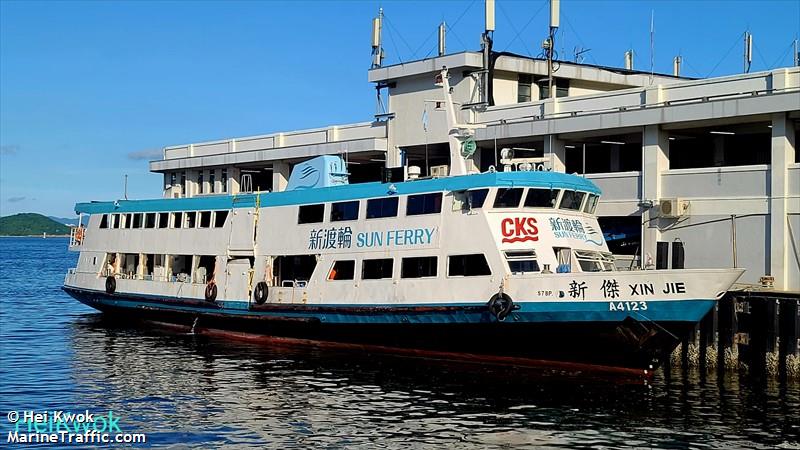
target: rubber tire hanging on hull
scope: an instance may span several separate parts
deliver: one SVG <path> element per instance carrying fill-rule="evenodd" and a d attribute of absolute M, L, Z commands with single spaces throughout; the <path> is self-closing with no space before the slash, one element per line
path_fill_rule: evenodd
<path fill-rule="evenodd" d="M 267 283 L 263 281 L 257 283 L 254 290 L 254 299 L 255 303 L 259 305 L 263 304 L 267 301 L 269 293 L 269 289 Z"/>
<path fill-rule="evenodd" d="M 114 293 L 116 289 L 116 280 L 114 276 L 109 276 L 106 278 L 105 285 L 105 289 L 106 293 L 110 294 L 114 294 Z"/>
<path fill-rule="evenodd" d="M 216 298 L 217 298 L 218 290 L 216 285 L 217 284 L 212 281 L 207 284 L 205 291 L 205 300 L 211 303 L 215 302 Z"/>
<path fill-rule="evenodd" d="M 496 317 L 498 321 L 503 321 L 514 308 L 513 300 L 506 294 L 501 292 L 492 296 L 487 305 L 490 312 Z"/>

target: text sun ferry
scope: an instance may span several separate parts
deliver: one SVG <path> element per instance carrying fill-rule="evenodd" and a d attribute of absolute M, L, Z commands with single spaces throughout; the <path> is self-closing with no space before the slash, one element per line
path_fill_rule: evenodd
<path fill-rule="evenodd" d="M 393 350 L 435 355 L 473 355 L 495 359 L 553 361 L 650 370 L 668 356 L 742 273 L 741 269 L 617 271 L 594 213 L 601 192 L 591 181 L 575 175 L 535 170 L 501 170 L 475 174 L 471 138 L 477 125 L 457 123 L 446 68 L 436 79 L 443 89 L 450 140 L 451 168 L 448 177 L 348 184 L 346 164 L 339 156 L 321 156 L 294 166 L 286 191 L 194 198 L 78 203 L 75 211 L 90 218 L 72 234 L 71 248 L 81 250 L 77 267 L 68 271 L 63 289 L 78 300 L 107 314 L 190 327 L 192 331 L 303 342 L 313 341 L 371 350 Z"/>

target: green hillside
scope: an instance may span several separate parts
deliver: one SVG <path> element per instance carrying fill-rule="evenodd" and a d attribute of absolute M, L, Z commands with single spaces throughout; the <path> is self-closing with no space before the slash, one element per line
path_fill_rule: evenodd
<path fill-rule="evenodd" d="M 18 236 L 41 235 L 46 232 L 49 235 L 68 235 L 70 232 L 70 228 L 47 217 L 39 214 L 31 213 L 23 213 L 15 215 L 0 217 L 0 235 L 5 236 Z"/>

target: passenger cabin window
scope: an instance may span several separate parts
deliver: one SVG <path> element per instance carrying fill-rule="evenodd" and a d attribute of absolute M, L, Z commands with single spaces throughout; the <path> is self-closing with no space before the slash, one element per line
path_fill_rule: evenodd
<path fill-rule="evenodd" d="M 519 274 L 533 272 L 540 272 L 535 252 L 531 250 L 525 250 L 523 251 L 509 251 L 505 252 L 506 260 L 508 264 L 510 272 L 513 274 Z"/>
<path fill-rule="evenodd" d="M 367 200 L 367 219 L 391 217 L 396 217 L 398 210 L 398 197 L 389 197 L 385 198 L 371 199 Z"/>
<path fill-rule="evenodd" d="M 356 220 L 358 217 L 359 205 L 359 201 L 350 201 L 346 202 L 332 203 L 331 208 L 330 221 L 339 221 Z"/>
<path fill-rule="evenodd" d="M 181 212 L 175 212 L 173 213 L 172 214 L 172 228 L 181 228 L 183 224 L 182 222 L 183 220 L 183 213 Z"/>
<path fill-rule="evenodd" d="M 218 228 L 224 227 L 225 224 L 228 216 L 228 211 L 216 211 L 215 214 L 214 221 L 214 225 L 217 229 Z"/>
<path fill-rule="evenodd" d="M 524 206 L 527 207 L 533 207 L 554 208 L 558 195 L 559 190 L 547 189 L 542 189 L 530 188 L 526 196 Z"/>
<path fill-rule="evenodd" d="M 613 257 L 609 254 L 603 254 L 599 252 L 575 250 L 575 256 L 583 272 L 589 272 L 612 271 L 616 270 Z"/>
<path fill-rule="evenodd" d="M 120 214 L 112 214 L 111 217 L 111 222 L 112 228 L 117 229 L 121 227 L 121 218 Z"/>
<path fill-rule="evenodd" d="M 137 229 L 142 227 L 142 223 L 143 215 L 142 213 L 137 213 L 133 215 L 133 228 Z"/>
<path fill-rule="evenodd" d="M 491 275 L 491 271 L 484 255 L 482 254 L 469 254 L 467 255 L 456 255 L 448 257 L 448 276 L 478 276 Z"/>
<path fill-rule="evenodd" d="M 453 211 L 469 211 L 482 208 L 488 193 L 488 189 L 475 189 L 477 190 L 461 191 L 456 191 L 453 195 Z"/>
<path fill-rule="evenodd" d="M 186 218 L 186 227 L 189 228 L 195 228 L 196 226 L 196 219 L 197 213 L 193 211 L 192 212 L 188 212 L 185 214 Z"/>
<path fill-rule="evenodd" d="M 298 224 L 315 223 L 319 223 L 323 222 L 324 218 L 324 204 L 317 204 L 313 205 L 303 205 L 299 207 L 298 212 Z"/>
<path fill-rule="evenodd" d="M 162 212 L 164 213 L 158 213 L 158 228 L 168 228 L 169 226 L 169 213 Z"/>
<path fill-rule="evenodd" d="M 498 188 L 497 191 L 494 203 L 494 208 L 515 208 L 519 207 L 523 192 L 523 188 Z"/>
<path fill-rule="evenodd" d="M 406 215 L 413 215 L 436 214 L 441 213 L 442 192 L 435 193 L 414 195 L 409 195 L 407 202 L 407 208 Z"/>
<path fill-rule="evenodd" d="M 337 280 L 354 280 L 355 264 L 355 260 L 345 260 L 343 261 L 335 261 L 328 275 L 328 280 L 334 281 Z"/>
<path fill-rule="evenodd" d="M 393 259 L 389 258 L 383 259 L 367 259 L 362 262 L 362 279 L 366 280 L 373 279 L 383 279 L 392 278 L 393 270 Z"/>
<path fill-rule="evenodd" d="M 144 223 L 145 228 L 155 228 L 156 224 L 156 214 L 154 213 L 147 213 L 145 216 L 145 225 Z"/>
<path fill-rule="evenodd" d="M 560 209 L 574 210 L 579 211 L 585 194 L 584 192 L 565 190 L 562 196 L 560 205 Z"/>
<path fill-rule="evenodd" d="M 278 286 L 296 286 L 301 287 L 306 285 L 308 281 L 312 276 L 317 264 L 317 259 L 316 255 L 292 255 L 290 256 L 282 256 L 276 257 L 273 263 L 273 273 L 275 281 Z"/>
<path fill-rule="evenodd" d="M 101 214 L 99 228 L 103 229 L 108 228 L 108 216 L 107 214 L 103 214 L 102 216 Z"/>
<path fill-rule="evenodd" d="M 584 208 L 584 212 L 590 214 L 594 214 L 594 213 L 596 209 L 599 197 L 598 196 L 594 194 L 590 194 L 587 200 L 586 204 Z"/>
<path fill-rule="evenodd" d="M 202 228 L 210 228 L 211 224 L 211 211 L 201 211 L 203 212 L 199 212 L 199 227 Z"/>
<path fill-rule="evenodd" d="M 126 214 L 125 217 L 125 225 L 124 223 L 125 228 L 132 228 L 133 226 L 133 215 L 131 214 Z"/>
<path fill-rule="evenodd" d="M 437 277 L 437 257 L 433 256 L 431 257 L 411 257 L 402 259 L 401 272 L 401 278 L 412 278 Z"/>

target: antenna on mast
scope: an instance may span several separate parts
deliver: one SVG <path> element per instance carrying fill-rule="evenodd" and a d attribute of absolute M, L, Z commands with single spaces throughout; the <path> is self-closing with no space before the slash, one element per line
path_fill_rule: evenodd
<path fill-rule="evenodd" d="M 382 61 L 384 57 L 384 52 L 382 46 L 382 33 L 383 9 L 379 7 L 379 16 L 373 19 L 372 34 L 372 69 L 382 67 Z"/>
<path fill-rule="evenodd" d="M 485 0 L 485 30 L 481 36 L 482 66 L 480 81 L 480 103 L 487 106 L 492 104 L 489 91 L 489 73 L 491 62 L 491 57 L 493 38 L 493 33 L 495 29 L 495 17 L 494 0 Z"/>
<path fill-rule="evenodd" d="M 445 55 L 446 51 L 446 24 L 444 21 L 439 25 L 438 32 L 438 55 L 441 56 Z"/>
<path fill-rule="evenodd" d="M 753 42 L 752 35 L 749 31 L 746 31 L 744 37 L 744 73 L 749 73 L 751 67 L 752 59 L 752 46 Z"/>
<path fill-rule="evenodd" d="M 545 53 L 547 59 L 548 79 L 549 97 L 555 99 L 553 69 L 553 56 L 555 48 L 555 36 L 556 32 L 559 27 L 560 7 L 560 0 L 550 0 L 550 15 L 549 36 L 543 43 L 542 47 Z"/>

